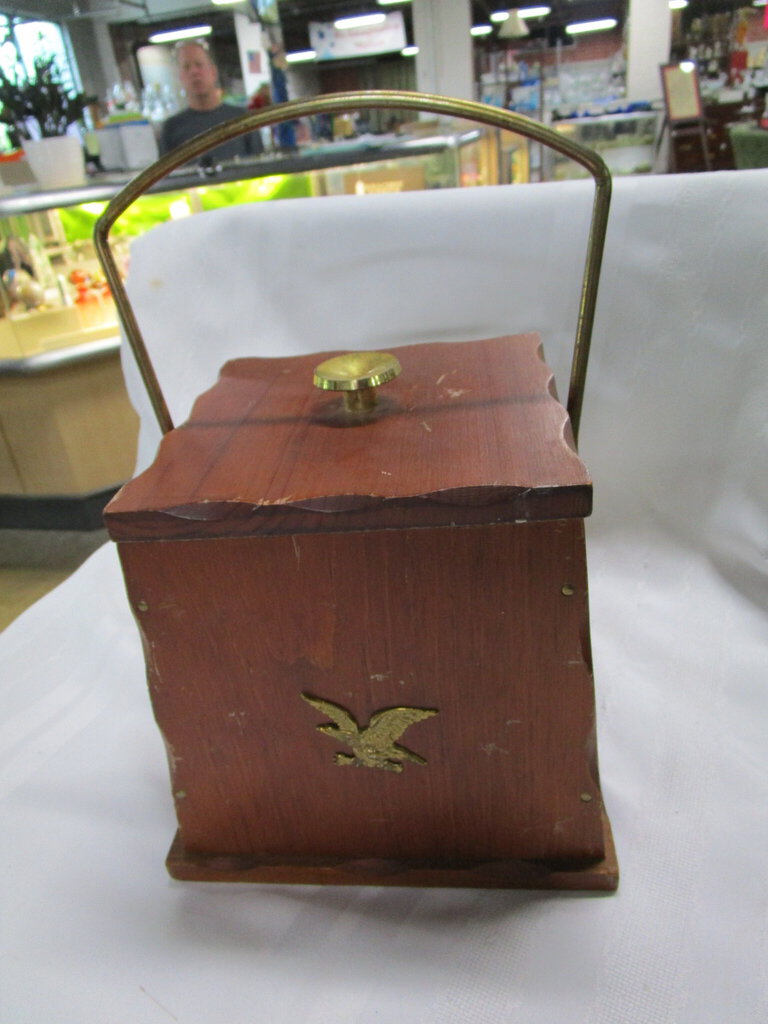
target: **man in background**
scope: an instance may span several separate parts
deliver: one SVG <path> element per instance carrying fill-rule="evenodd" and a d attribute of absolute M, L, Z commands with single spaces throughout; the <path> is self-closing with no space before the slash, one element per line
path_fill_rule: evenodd
<path fill-rule="evenodd" d="M 209 54 L 207 46 L 203 41 L 189 41 L 178 45 L 176 53 L 180 80 L 186 95 L 188 107 L 167 119 L 162 128 L 160 140 L 160 151 L 163 155 L 204 131 L 245 113 L 244 108 L 223 102 L 217 67 Z M 251 133 L 231 140 L 210 151 L 204 159 L 220 161 L 251 157 L 264 151 L 259 133 Z"/>

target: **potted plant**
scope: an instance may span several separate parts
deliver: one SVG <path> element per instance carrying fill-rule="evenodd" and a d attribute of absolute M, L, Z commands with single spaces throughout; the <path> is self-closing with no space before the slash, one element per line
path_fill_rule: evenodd
<path fill-rule="evenodd" d="M 7 126 L 12 140 L 23 147 L 33 171 L 42 188 L 66 187 L 83 183 L 85 175 L 82 145 L 78 136 L 67 134 L 70 126 L 81 120 L 86 105 L 91 101 L 82 93 L 69 93 L 65 86 L 55 57 L 38 57 L 34 61 L 32 74 L 21 72 L 13 79 L 0 67 L 0 121 Z"/>

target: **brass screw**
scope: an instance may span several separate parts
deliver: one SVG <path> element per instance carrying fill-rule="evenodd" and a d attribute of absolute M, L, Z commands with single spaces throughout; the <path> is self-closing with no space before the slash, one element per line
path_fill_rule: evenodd
<path fill-rule="evenodd" d="M 137 609 L 142 612 L 148 611 L 149 607 L 148 603 L 144 600 L 139 600 L 137 603 Z"/>
<path fill-rule="evenodd" d="M 583 802 L 587 803 L 592 801 L 592 795 L 586 792 L 580 793 L 580 798 Z"/>
<path fill-rule="evenodd" d="M 566 583 L 561 588 L 561 593 L 565 596 L 569 597 L 575 595 L 575 589 L 572 584 Z"/>

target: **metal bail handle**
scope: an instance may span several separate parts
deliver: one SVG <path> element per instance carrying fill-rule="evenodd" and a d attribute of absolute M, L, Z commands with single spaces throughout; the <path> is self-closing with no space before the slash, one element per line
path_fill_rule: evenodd
<path fill-rule="evenodd" d="M 578 438 L 591 339 L 611 195 L 611 176 L 602 158 L 596 153 L 523 115 L 476 102 L 422 93 L 391 90 L 373 90 L 339 93 L 282 103 L 256 112 L 248 113 L 202 133 L 157 161 L 133 178 L 111 201 L 95 225 L 94 238 L 97 252 L 158 421 L 164 433 L 173 429 L 173 423 L 138 324 L 109 245 L 109 233 L 116 220 L 145 192 L 172 171 L 190 162 L 222 143 L 261 128 L 304 117 L 354 110 L 391 108 L 449 116 L 512 132 L 540 143 L 583 166 L 594 179 L 595 189 L 582 283 L 578 319 L 572 359 L 567 406 L 575 442 Z"/>

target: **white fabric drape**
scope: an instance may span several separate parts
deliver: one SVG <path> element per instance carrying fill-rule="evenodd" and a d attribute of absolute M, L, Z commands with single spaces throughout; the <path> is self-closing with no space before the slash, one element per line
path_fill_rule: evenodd
<path fill-rule="evenodd" d="M 23 615 L 0 637 L 2 866 L 0 1020 L 33 1024 L 178 1021 L 187 1024 L 363 1024 L 394 1019 L 415 1024 L 763 1024 L 768 1018 L 768 655 L 767 592 L 768 171 L 617 180 L 579 446 L 595 481 L 595 512 L 587 526 L 602 787 L 617 842 L 623 880 L 615 896 L 479 891 L 292 888 L 175 884 L 166 875 L 162 861 L 175 827 L 162 742 L 151 716 L 141 653 L 112 545 L 99 550 L 73 577 Z M 179 422 L 228 357 L 484 337 L 537 328 L 565 395 L 591 193 L 586 182 L 524 187 L 279 202 L 202 215 L 156 230 L 134 246 L 129 288 L 173 414 Z M 128 358 L 127 381 L 143 416 L 139 465 L 151 460 L 158 434 Z"/>

